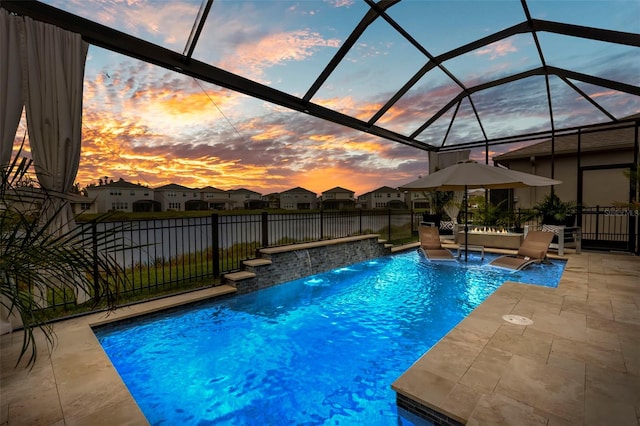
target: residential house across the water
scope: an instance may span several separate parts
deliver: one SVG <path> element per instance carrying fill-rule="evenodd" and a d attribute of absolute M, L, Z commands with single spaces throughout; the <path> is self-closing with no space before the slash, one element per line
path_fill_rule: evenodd
<path fill-rule="evenodd" d="M 196 205 L 200 202 L 200 190 L 190 188 L 177 184 L 168 184 L 154 189 L 154 199 L 161 205 L 161 211 L 183 211 L 194 208 L 187 208 L 187 206 Z"/>
<path fill-rule="evenodd" d="M 365 209 L 404 209 L 407 207 L 405 201 L 403 192 L 387 186 L 384 186 L 364 194 L 363 194 L 358 197 L 358 207 Z"/>
<path fill-rule="evenodd" d="M 148 187 L 126 181 L 121 178 L 119 180 L 102 185 L 94 186 L 90 186 L 86 188 L 89 200 L 93 200 L 96 212 L 107 212 L 111 211 L 132 212 L 159 211 L 159 208 L 154 201 L 154 190 Z"/>
<path fill-rule="evenodd" d="M 405 195 L 405 203 L 412 209 L 430 209 L 430 200 L 426 192 L 422 191 L 408 191 Z"/>
<path fill-rule="evenodd" d="M 355 208 L 356 203 L 353 191 L 340 187 L 335 187 L 331 189 L 323 192 L 320 198 L 321 208 L 327 210 L 342 210 Z"/>
<path fill-rule="evenodd" d="M 263 201 L 265 201 L 266 202 L 269 209 L 279 209 L 280 207 L 280 193 L 275 192 L 263 196 Z"/>
<path fill-rule="evenodd" d="M 200 193 L 201 209 L 208 210 L 231 210 L 233 207 L 231 197 L 231 193 L 211 186 L 208 186 L 200 189 Z"/>
<path fill-rule="evenodd" d="M 301 187 L 296 187 L 280 193 L 280 208 L 288 210 L 302 210 L 317 209 L 317 194 Z"/>
<path fill-rule="evenodd" d="M 230 194 L 230 199 L 232 203 L 234 209 L 255 209 L 266 208 L 267 204 L 260 193 L 245 188 L 241 188 L 226 191 Z"/>

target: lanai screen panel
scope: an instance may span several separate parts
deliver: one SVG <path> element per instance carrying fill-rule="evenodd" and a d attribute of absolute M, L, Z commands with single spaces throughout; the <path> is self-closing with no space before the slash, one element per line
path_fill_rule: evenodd
<path fill-rule="evenodd" d="M 396 142 L 427 150 L 504 142 L 504 138 L 622 119 L 640 112 L 640 37 L 637 32 L 640 3 L 633 1 L 603 2 L 585 1 L 557 2 L 541 1 L 411 1 L 407 0 L 257 1 L 205 0 L 73 1 L 48 0 L 44 3 L 87 20 L 80 21 L 44 11 L 37 18 L 82 33 L 91 43 L 128 54 L 283 107 L 298 111 L 301 121 L 310 115 Z M 94 22 L 167 50 L 144 55 L 130 44 L 114 41 L 117 37 L 93 27 Z M 4 1 L 0 6 L 20 12 L 25 2 Z M 247 108 L 248 115 L 261 108 Z"/>

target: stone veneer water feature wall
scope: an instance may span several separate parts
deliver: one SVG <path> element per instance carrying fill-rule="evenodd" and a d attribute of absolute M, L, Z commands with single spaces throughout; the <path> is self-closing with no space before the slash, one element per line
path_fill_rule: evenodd
<path fill-rule="evenodd" d="M 276 247 L 259 249 L 259 258 L 245 261 L 243 265 L 243 271 L 228 274 L 224 275 L 224 283 L 236 287 L 238 293 L 245 293 L 272 286 L 281 283 L 324 272 L 337 268 L 391 254 L 391 246 L 379 239 L 379 235 L 371 234 L 366 235 Z"/>

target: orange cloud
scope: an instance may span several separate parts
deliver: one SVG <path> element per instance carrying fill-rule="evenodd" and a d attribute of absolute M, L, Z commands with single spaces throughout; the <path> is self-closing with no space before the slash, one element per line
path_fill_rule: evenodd
<path fill-rule="evenodd" d="M 354 173 L 352 169 L 348 168 L 344 168 L 328 165 L 316 167 L 301 174 L 296 176 L 295 180 L 299 186 L 303 187 L 320 195 L 322 191 L 328 190 L 334 187 L 339 186 L 354 191 L 358 195 L 369 191 L 385 184 L 380 184 L 380 175 L 378 171 L 371 171 L 358 173 Z"/>
<path fill-rule="evenodd" d="M 333 151 L 338 152 L 342 156 L 347 157 L 351 155 L 357 155 L 365 153 L 370 154 L 379 154 L 383 153 L 389 149 L 389 145 L 385 145 L 379 142 L 372 140 L 345 140 L 336 138 L 334 135 L 321 135 L 318 134 L 309 136 L 310 140 L 318 143 L 305 145 L 305 150 L 324 151 Z M 317 156 L 317 153 L 312 154 Z"/>
<path fill-rule="evenodd" d="M 382 103 L 374 103 L 355 100 L 352 96 L 346 96 L 340 98 L 336 97 L 323 99 L 313 99 L 314 103 L 316 103 L 327 108 L 342 112 L 347 115 L 353 116 L 363 121 L 367 121 L 382 107 Z"/>
<path fill-rule="evenodd" d="M 258 133 L 252 135 L 251 139 L 255 141 L 275 140 L 284 136 L 293 136 L 294 132 L 289 129 L 284 125 L 265 125 L 257 120 L 251 120 L 251 122 L 247 124 L 242 127 L 244 131 L 258 131 Z"/>

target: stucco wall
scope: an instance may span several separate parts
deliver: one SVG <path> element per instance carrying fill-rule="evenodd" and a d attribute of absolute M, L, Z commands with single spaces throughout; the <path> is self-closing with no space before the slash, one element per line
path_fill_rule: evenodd
<path fill-rule="evenodd" d="M 623 174 L 621 168 L 602 170 L 583 170 L 583 201 L 585 206 L 610 206 L 612 201 L 627 201 L 629 191 L 629 181 Z M 555 193 L 564 201 L 578 201 L 578 164 L 575 156 L 556 156 L 555 161 L 555 171 L 554 178 L 562 181 L 562 184 L 555 186 Z M 615 165 L 632 163 L 633 159 L 632 151 L 610 151 L 612 152 L 582 153 L 581 167 L 605 167 Z M 551 162 L 549 157 L 536 157 L 532 159 L 513 160 L 509 161 L 509 168 L 515 170 L 551 178 Z M 542 200 L 550 191 L 550 187 L 541 187 L 537 188 L 522 188 L 514 189 L 514 195 L 518 200 L 516 207 L 529 208 Z"/>

